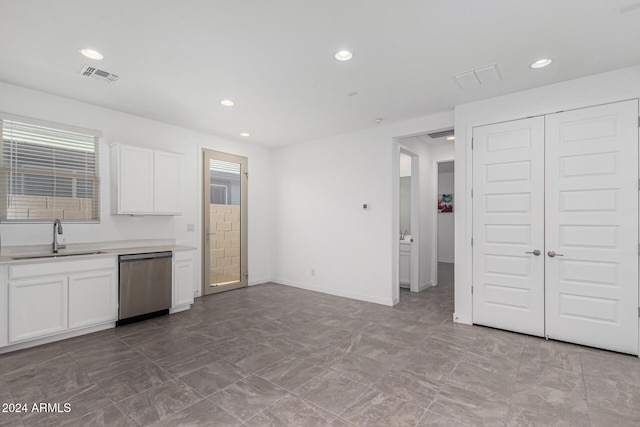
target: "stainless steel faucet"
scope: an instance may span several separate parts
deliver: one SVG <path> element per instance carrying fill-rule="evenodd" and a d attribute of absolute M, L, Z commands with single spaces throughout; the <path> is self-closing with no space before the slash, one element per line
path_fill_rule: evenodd
<path fill-rule="evenodd" d="M 53 240 L 52 247 L 53 253 L 58 253 L 59 248 L 60 249 L 64 249 L 66 248 L 66 244 L 59 244 L 57 240 L 57 234 L 62 234 L 63 230 L 62 225 L 60 219 L 55 219 L 53 226 Z"/>

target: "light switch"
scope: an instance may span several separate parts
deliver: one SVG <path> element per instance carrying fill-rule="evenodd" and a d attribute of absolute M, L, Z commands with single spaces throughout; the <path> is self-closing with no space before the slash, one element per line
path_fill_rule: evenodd
<path fill-rule="evenodd" d="M 195 225 L 193 224 L 187 224 L 187 232 L 194 232 L 195 230 Z"/>

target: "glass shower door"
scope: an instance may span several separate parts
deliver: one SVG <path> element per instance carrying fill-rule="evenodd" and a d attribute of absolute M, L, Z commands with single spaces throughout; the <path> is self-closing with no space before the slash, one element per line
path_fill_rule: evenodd
<path fill-rule="evenodd" d="M 204 255 L 203 294 L 205 295 L 248 286 L 247 258 L 247 158 L 204 149 L 204 192 L 203 196 L 204 240 Z"/>

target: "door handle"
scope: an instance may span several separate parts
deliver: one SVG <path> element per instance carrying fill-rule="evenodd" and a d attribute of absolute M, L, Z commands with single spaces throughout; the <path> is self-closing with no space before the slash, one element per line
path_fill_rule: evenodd
<path fill-rule="evenodd" d="M 552 258 L 558 256 L 564 256 L 564 254 L 559 254 L 552 250 L 548 252 L 547 255 Z"/>
<path fill-rule="evenodd" d="M 532 254 L 536 256 L 539 256 L 541 253 L 541 251 L 537 249 L 536 249 L 532 251 L 528 251 L 524 253 L 528 254 Z"/>

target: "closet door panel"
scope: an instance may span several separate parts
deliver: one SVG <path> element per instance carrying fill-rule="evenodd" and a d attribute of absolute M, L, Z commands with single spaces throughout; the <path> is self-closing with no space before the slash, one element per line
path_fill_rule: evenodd
<path fill-rule="evenodd" d="M 474 128 L 473 167 L 473 323 L 519 332 L 542 336 L 544 332 L 544 256 L 532 254 L 534 250 L 542 251 L 544 247 L 544 118 L 532 118 Z"/>
<path fill-rule="evenodd" d="M 546 268 L 545 280 L 546 294 L 546 333 L 550 338 L 638 355 L 638 101 L 627 101 L 546 116 L 545 138 L 546 142 L 546 246 L 545 250 Z"/>

